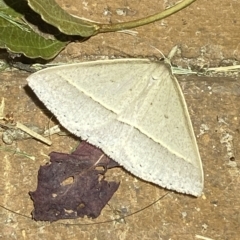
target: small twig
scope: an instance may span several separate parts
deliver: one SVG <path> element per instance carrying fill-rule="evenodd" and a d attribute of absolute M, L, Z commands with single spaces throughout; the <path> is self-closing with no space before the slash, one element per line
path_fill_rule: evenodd
<path fill-rule="evenodd" d="M 196 238 L 206 240 L 212 240 L 214 239 L 210 238 L 198 235 L 195 235 Z"/>
<path fill-rule="evenodd" d="M 4 98 L 3 97 L 1 102 L 0 109 L 0 119 L 3 119 L 4 118 L 4 114 L 5 102 Z"/>
<path fill-rule="evenodd" d="M 219 72 L 231 71 L 240 70 L 240 65 L 232 65 L 234 66 L 230 66 L 220 67 L 210 68 L 206 69 L 206 72 L 210 71 Z"/>
<path fill-rule="evenodd" d="M 51 145 L 53 143 L 50 140 L 35 132 L 30 129 L 24 125 L 19 122 L 16 122 L 16 127 L 20 129 L 28 134 L 34 138 L 39 140 L 47 144 L 47 145 Z"/>

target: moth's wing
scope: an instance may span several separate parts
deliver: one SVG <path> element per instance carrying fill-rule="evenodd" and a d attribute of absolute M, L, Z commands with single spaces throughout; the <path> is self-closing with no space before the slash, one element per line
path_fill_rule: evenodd
<path fill-rule="evenodd" d="M 191 121 L 183 94 L 179 85 L 176 79 L 164 64 L 159 63 L 159 67 L 148 72 L 149 76 L 147 88 L 129 105 L 127 109 L 118 115 L 117 119 L 134 127 L 134 131 L 125 142 L 125 152 L 129 159 L 135 159 L 129 163 L 134 165 L 125 167 L 132 170 L 136 174 L 141 173 L 140 177 L 144 179 L 158 184 L 167 188 L 194 195 L 199 196 L 203 189 L 203 172 L 201 159 Z M 116 159 L 123 157 L 123 150 Z M 137 148 L 139 151 L 132 151 Z M 146 161 L 145 155 L 149 161 Z M 156 161 L 157 158 L 161 161 Z M 138 165 L 139 170 L 136 169 Z"/>
<path fill-rule="evenodd" d="M 29 85 L 40 99 L 54 114 L 67 129 L 78 136 L 82 129 L 84 131 L 91 129 L 97 128 L 109 121 L 111 113 L 119 114 L 127 108 L 133 100 L 135 96 L 145 88 L 147 84 L 147 75 L 144 79 L 142 75 L 156 66 L 152 65 L 148 60 L 125 59 L 123 60 L 99 61 L 66 65 L 45 69 L 33 74 L 27 79 Z"/>
<path fill-rule="evenodd" d="M 140 59 L 121 59 L 119 60 L 101 61 L 79 64 L 78 68 L 73 66 L 72 71 L 67 71 L 69 75 L 62 75 L 61 77 L 65 78 L 71 85 L 76 87 L 80 91 L 84 93 L 103 106 L 117 114 L 118 114 L 127 109 L 137 95 L 147 87 L 148 83 L 148 72 L 153 70 L 159 65 L 148 60 Z"/>
<path fill-rule="evenodd" d="M 123 59 L 125 60 L 101 61 L 69 65 L 43 70 L 32 75 L 28 78 L 29 84 L 38 96 L 68 130 L 95 145 L 100 147 L 107 154 L 137 176 L 146 180 L 174 190 L 195 195 L 200 195 L 203 187 L 203 178 L 201 161 L 191 123 L 184 99 L 176 79 L 171 77 L 170 73 L 165 65 L 144 60 L 136 59 Z"/>
<path fill-rule="evenodd" d="M 201 195 L 203 188 L 202 170 L 191 163 L 190 163 L 183 158 L 176 155 L 152 139 L 148 137 L 137 129 L 127 124 L 125 124 L 113 118 L 111 121 L 97 129 L 93 129 L 89 134 L 88 142 L 100 147 L 102 150 L 132 173 L 140 178 L 167 188 L 172 190 L 197 196 Z"/>
<path fill-rule="evenodd" d="M 165 148 L 172 154 L 189 163 L 197 170 L 199 175 L 198 182 L 203 184 L 203 175 L 202 164 L 195 136 L 185 100 L 180 87 L 175 77 L 171 73 L 169 69 L 163 64 L 159 63 L 159 66 L 151 72 L 149 72 L 148 87 L 134 101 L 125 111 L 121 113 L 118 119 L 134 127 L 147 136 Z"/>

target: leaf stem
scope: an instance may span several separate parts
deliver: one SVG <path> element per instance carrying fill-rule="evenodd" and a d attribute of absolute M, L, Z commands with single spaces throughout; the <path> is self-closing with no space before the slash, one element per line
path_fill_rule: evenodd
<path fill-rule="evenodd" d="M 160 13 L 155 14 L 144 18 L 132 21 L 122 23 L 112 24 L 98 24 L 99 28 L 100 27 L 97 32 L 98 33 L 111 32 L 123 30 L 141 26 L 160 20 L 165 18 L 183 9 L 191 4 L 197 0 L 184 0 L 178 4 Z"/>

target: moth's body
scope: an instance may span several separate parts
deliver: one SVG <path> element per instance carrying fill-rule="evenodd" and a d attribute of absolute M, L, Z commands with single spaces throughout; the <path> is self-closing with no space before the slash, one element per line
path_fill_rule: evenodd
<path fill-rule="evenodd" d="M 31 75 L 28 79 L 29 85 L 43 102 L 53 113 L 64 127 L 74 134 L 100 148 L 108 155 L 132 173 L 145 180 L 173 190 L 197 196 L 201 194 L 203 187 L 203 173 L 201 160 L 191 122 L 183 94 L 175 77 L 171 75 L 169 68 L 163 62 L 154 62 L 144 59 L 122 59 L 118 60 L 99 61 L 67 65 L 46 69 Z"/>

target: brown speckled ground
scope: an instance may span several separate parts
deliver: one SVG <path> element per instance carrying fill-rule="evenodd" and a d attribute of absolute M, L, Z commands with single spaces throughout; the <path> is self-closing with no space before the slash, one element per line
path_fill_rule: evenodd
<path fill-rule="evenodd" d="M 81 224 L 86 225 L 62 225 L 57 222 L 52 224 L 33 221 L 0 208 L 0 239 L 82 239 L 86 240 L 125 239 L 161 239 L 165 240 L 190 239 L 198 239 L 197 235 L 214 239 L 236 240 L 240 238 L 240 173 L 239 169 L 240 159 L 239 149 L 240 145 L 239 127 L 240 115 L 239 107 L 240 97 L 240 88 L 239 77 L 217 77 L 177 76 L 183 89 L 197 138 L 204 167 L 205 179 L 205 186 L 203 196 L 196 198 L 171 192 L 164 198 L 152 206 L 119 222 L 115 221 L 104 224 L 100 222 L 127 215 L 139 210 L 150 204 L 168 191 L 137 179 L 122 170 L 115 170 L 108 173 L 112 178 L 122 180 L 120 188 L 103 211 L 101 216 L 95 220 L 82 219 L 69 221 L 62 221 L 62 223 Z M 239 46 L 240 34 L 240 3 L 236 1 L 198 0 L 193 5 L 173 16 L 158 22 L 137 29 L 138 37 L 120 33 L 111 33 L 98 35 L 83 43 L 72 43 L 54 61 L 69 62 L 84 60 L 118 57 L 160 57 L 159 53 L 148 45 L 150 44 L 167 54 L 174 45 L 180 45 L 181 52 L 175 58 L 173 62 L 181 66 L 218 66 L 224 61 L 232 63 L 240 58 Z M 78 145 L 78 141 L 70 137 L 52 136 L 53 145 L 49 147 L 33 139 L 15 142 L 12 146 L 7 146 L 1 143 L 0 150 L 0 204 L 17 212 L 29 216 L 33 206 L 28 193 L 36 189 L 36 176 L 39 166 L 45 164 L 48 160 L 47 155 L 52 151 L 69 152 Z M 26 85 L 26 78 L 29 74 L 16 70 L 0 72 L 0 96 L 6 99 L 5 113 L 13 112 L 15 120 L 25 123 L 29 123 L 44 128 L 48 128 L 49 118 L 43 105 L 34 99 Z M 58 2 L 71 13 L 101 22 L 114 22 L 135 19 L 162 10 L 165 2 L 173 1 L 115 1 L 91 1 L 63 0 Z M 15 153 L 17 149 L 37 158 L 33 160 Z M 127 9 L 127 16 L 119 16 L 115 13 L 117 9 Z M 14 152 L 7 152 L 9 148 Z"/>

